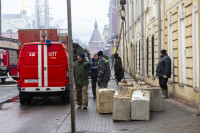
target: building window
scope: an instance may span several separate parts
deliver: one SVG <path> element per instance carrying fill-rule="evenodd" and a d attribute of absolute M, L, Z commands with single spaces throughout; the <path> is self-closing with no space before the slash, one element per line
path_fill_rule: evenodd
<path fill-rule="evenodd" d="M 195 91 L 199 91 L 199 36 L 198 27 L 199 29 L 198 24 L 198 8 L 199 7 L 195 6 L 193 8 L 193 87 Z M 196 4 L 197 6 L 197 3 Z"/>
<path fill-rule="evenodd" d="M 139 42 L 139 73 L 140 75 L 140 71 L 141 63 L 140 65 L 141 60 L 141 56 L 140 53 L 141 55 L 140 49 L 141 51 L 140 46 L 140 40 Z"/>
<path fill-rule="evenodd" d="M 154 65 L 154 51 L 155 53 L 154 48 L 154 35 L 152 35 L 151 41 L 152 49 L 151 54 L 152 52 L 152 56 L 151 59 L 152 57 L 151 61 L 151 65 L 152 69 L 151 68 L 152 77 L 154 77 L 154 70 L 155 72 Z"/>
<path fill-rule="evenodd" d="M 182 3 L 180 6 L 179 4 L 179 25 L 178 23 L 179 27 L 179 80 L 180 84 L 185 84 L 186 80 L 186 67 L 185 63 L 186 57 L 185 39 L 185 22 L 184 15 L 182 11 L 183 7 Z"/>
<path fill-rule="evenodd" d="M 149 38 L 147 36 L 146 43 L 146 73 L 148 77 L 149 69 Z"/>
<path fill-rule="evenodd" d="M 148 7 L 148 0 L 144 0 L 144 9 L 145 11 Z"/>

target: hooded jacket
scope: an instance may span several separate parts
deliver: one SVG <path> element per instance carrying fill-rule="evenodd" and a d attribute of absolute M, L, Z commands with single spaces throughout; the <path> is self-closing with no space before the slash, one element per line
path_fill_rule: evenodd
<path fill-rule="evenodd" d="M 156 76 L 159 77 L 163 77 L 165 74 L 169 79 L 171 76 L 171 61 L 170 57 L 166 54 L 164 54 L 159 61 L 156 69 Z"/>
<path fill-rule="evenodd" d="M 122 67 L 122 62 L 120 57 L 116 58 L 118 59 L 115 59 L 114 69 L 115 73 L 115 78 L 118 79 L 122 79 L 124 76 L 124 71 Z"/>
<path fill-rule="evenodd" d="M 98 78 L 101 78 L 101 82 L 107 82 L 111 79 L 110 78 L 111 73 L 109 60 L 108 56 L 104 55 L 103 55 L 99 57 L 98 68 Z"/>

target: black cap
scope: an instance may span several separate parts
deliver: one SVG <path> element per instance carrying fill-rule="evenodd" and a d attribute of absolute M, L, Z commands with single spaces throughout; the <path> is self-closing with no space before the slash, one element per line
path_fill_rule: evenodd
<path fill-rule="evenodd" d="M 84 53 L 80 53 L 79 56 L 83 59 L 85 59 L 85 54 Z"/>
<path fill-rule="evenodd" d="M 162 54 L 166 54 L 166 50 L 164 49 L 162 50 L 161 51 Z"/>
<path fill-rule="evenodd" d="M 103 55 L 103 51 L 99 51 L 97 54 L 98 56 L 102 56 Z"/>
<path fill-rule="evenodd" d="M 118 58 L 119 54 L 118 56 L 118 53 L 115 53 L 114 56 L 114 58 Z"/>

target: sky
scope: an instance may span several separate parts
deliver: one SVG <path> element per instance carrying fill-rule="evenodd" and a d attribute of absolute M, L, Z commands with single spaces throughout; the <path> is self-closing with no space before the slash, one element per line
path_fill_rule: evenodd
<path fill-rule="evenodd" d="M 77 37 L 81 39 L 80 40 L 84 42 L 88 42 L 90 38 L 93 31 L 94 27 L 95 20 L 97 20 L 99 30 L 102 36 L 104 25 L 108 24 L 108 20 L 107 13 L 108 15 L 109 1 L 111 0 L 71 0 L 72 2 L 72 25 L 73 37 Z M 49 0 L 50 10 L 50 15 L 54 17 L 56 21 L 57 20 L 64 20 L 61 26 L 62 30 L 67 28 L 67 7 L 66 0 Z M 12 14 L 19 13 L 23 8 L 23 0 L 1 0 L 2 2 L 2 13 L 5 14 Z M 24 0 L 25 10 L 27 10 L 28 15 L 34 14 L 35 0 Z"/>

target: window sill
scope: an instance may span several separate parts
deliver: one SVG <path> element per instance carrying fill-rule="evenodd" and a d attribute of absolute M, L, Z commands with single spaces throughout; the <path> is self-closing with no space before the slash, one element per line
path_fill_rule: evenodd
<path fill-rule="evenodd" d="M 173 82 L 174 81 L 170 80 L 169 79 L 168 84 L 173 84 Z"/>
<path fill-rule="evenodd" d="M 179 84 L 179 88 L 180 87 L 184 88 L 185 84 L 184 83 L 180 83 L 182 84 Z"/>
<path fill-rule="evenodd" d="M 199 88 L 195 87 L 192 89 L 196 92 L 199 92 Z"/>

